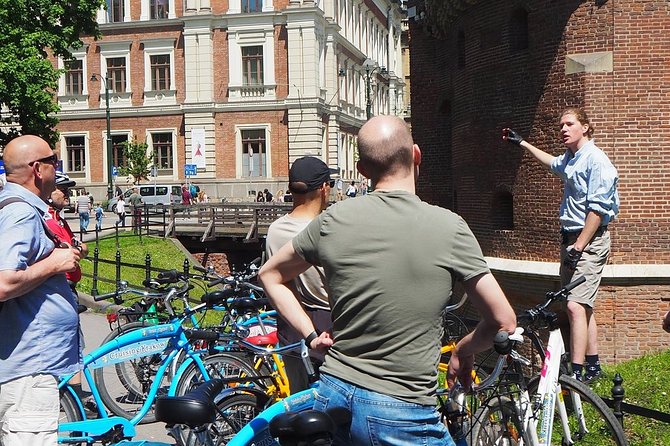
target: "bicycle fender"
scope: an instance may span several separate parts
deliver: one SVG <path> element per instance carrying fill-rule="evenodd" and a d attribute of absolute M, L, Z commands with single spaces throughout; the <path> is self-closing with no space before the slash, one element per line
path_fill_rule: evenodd
<path fill-rule="evenodd" d="M 217 405 L 223 400 L 230 397 L 237 395 L 250 394 L 254 396 L 259 404 L 264 407 L 266 406 L 270 399 L 270 397 L 261 389 L 253 387 L 245 387 L 237 386 L 235 387 L 228 387 L 223 389 L 216 397 L 214 401 Z"/>
<path fill-rule="evenodd" d="M 194 363 L 193 357 L 187 356 L 185 360 L 181 363 L 177 370 L 175 374 L 175 379 L 173 379 L 168 390 L 168 396 L 173 396 L 176 394 L 176 390 L 177 386 L 181 380 L 182 377 L 188 366 Z"/>

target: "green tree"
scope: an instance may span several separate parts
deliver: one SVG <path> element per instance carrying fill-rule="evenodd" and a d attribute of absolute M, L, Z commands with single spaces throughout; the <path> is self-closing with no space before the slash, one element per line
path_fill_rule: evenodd
<path fill-rule="evenodd" d="M 148 152 L 148 145 L 143 142 L 138 142 L 136 138 L 131 141 L 123 141 L 122 146 L 126 161 L 126 165 L 118 167 L 121 175 L 133 175 L 133 184 L 138 184 L 143 180 L 147 180 L 150 172 L 150 166 L 153 165 L 153 151 Z"/>
<path fill-rule="evenodd" d="M 55 114 L 60 110 L 53 96 L 62 70 L 55 69 L 48 55 L 59 56 L 66 60 L 72 59 L 71 51 L 84 45 L 79 36 L 86 35 L 99 37 L 99 30 L 95 19 L 97 10 L 105 4 L 105 0 L 0 0 L 0 107 L 0 146 L 4 146 L 8 140 L 19 134 L 35 134 L 54 144 L 59 136 L 55 130 L 58 119 Z"/>

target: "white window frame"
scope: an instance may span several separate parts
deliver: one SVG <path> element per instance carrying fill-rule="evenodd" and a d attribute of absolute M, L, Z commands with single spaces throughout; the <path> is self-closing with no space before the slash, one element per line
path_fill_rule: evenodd
<path fill-rule="evenodd" d="M 228 14 L 241 14 L 242 8 L 241 9 L 242 0 L 230 0 L 229 5 Z M 269 12 L 274 10 L 273 0 L 262 0 L 263 4 L 261 10 L 263 12 Z"/>
<path fill-rule="evenodd" d="M 84 138 L 85 151 L 84 151 L 86 162 L 83 179 L 80 172 L 75 172 L 73 176 L 74 179 L 79 180 L 86 183 L 90 183 L 90 171 L 92 162 L 90 152 L 90 136 L 88 131 L 74 131 L 72 132 L 60 132 L 59 138 L 60 148 L 60 156 L 62 160 L 63 172 L 70 174 L 66 169 L 69 162 L 69 155 L 66 143 L 66 137 L 74 137 L 83 136 Z"/>
<path fill-rule="evenodd" d="M 109 42 L 98 42 L 97 44 L 100 49 L 100 62 L 99 75 L 107 77 L 107 59 L 125 57 L 125 70 L 126 74 L 125 81 L 125 93 L 110 92 L 110 108 L 131 106 L 131 96 L 132 98 L 131 83 L 130 54 L 130 49 L 131 41 L 113 41 Z M 100 108 L 105 109 L 105 88 L 107 87 L 105 79 L 98 79 L 100 86 Z"/>
<path fill-rule="evenodd" d="M 97 23 L 102 24 L 106 24 L 111 23 L 109 24 L 120 23 L 126 23 L 131 21 L 130 10 L 130 0 L 124 0 L 124 15 L 123 22 L 112 22 L 108 21 L 107 9 L 103 6 L 99 9 L 97 15 Z M 106 1 L 105 4 L 106 6 Z"/>
<path fill-rule="evenodd" d="M 103 154 L 102 158 L 103 160 L 103 179 L 106 184 L 110 173 L 108 168 L 109 164 L 107 153 L 107 133 L 105 128 L 101 131 L 103 150 L 102 148 Z M 134 136 L 132 129 L 112 129 L 110 134 L 113 136 L 116 135 L 126 135 L 128 141 L 132 141 Z M 119 182 L 120 175 L 117 179 L 117 182 L 126 183 L 125 179 Z"/>
<path fill-rule="evenodd" d="M 266 151 L 265 155 L 266 163 L 266 173 L 265 177 L 252 177 L 253 180 L 273 177 L 271 157 L 272 152 L 271 143 L 271 123 L 259 123 L 257 124 L 243 124 L 235 125 L 234 131 L 235 133 L 236 157 L 236 179 L 248 179 L 249 177 L 244 174 L 243 169 L 242 156 L 248 156 L 248 154 L 243 151 L 241 134 L 243 130 L 265 130 L 265 147 Z"/>
<path fill-rule="evenodd" d="M 60 76 L 58 84 L 58 99 L 61 110 L 76 109 L 81 109 L 88 108 L 88 78 L 89 80 L 86 53 L 87 55 L 88 45 L 86 45 L 81 48 L 72 52 L 73 58 L 82 61 L 83 83 L 81 95 L 65 95 L 65 80 L 66 74 L 65 72 Z M 60 56 L 57 61 L 58 69 L 65 69 L 65 62 Z"/>
<path fill-rule="evenodd" d="M 145 135 L 145 141 L 148 147 L 148 152 L 153 152 L 153 144 L 152 133 L 171 133 L 173 146 L 172 149 L 172 175 L 160 175 L 160 170 L 166 170 L 164 169 L 159 169 L 159 175 L 155 178 L 168 181 L 178 180 L 178 158 L 177 135 L 177 128 L 147 128 Z"/>
<path fill-rule="evenodd" d="M 176 39 L 153 39 L 141 41 L 144 49 L 144 105 L 176 105 L 175 62 L 175 55 L 174 48 L 176 43 Z M 151 89 L 152 83 L 151 56 L 158 55 L 170 55 L 170 84 L 168 90 L 155 91 Z"/>
<path fill-rule="evenodd" d="M 253 100 L 276 100 L 276 94 L 274 32 L 274 29 L 271 24 L 263 29 L 251 31 L 235 30 L 229 30 L 229 65 L 230 69 L 229 88 L 229 100 L 232 102 L 245 100 L 241 93 L 243 88 L 242 47 L 253 46 L 262 46 L 263 50 L 263 85 L 264 89 L 263 96 L 253 98 Z"/>
<path fill-rule="evenodd" d="M 141 0 L 141 8 L 140 19 L 141 21 L 158 20 L 166 20 L 164 19 L 150 19 L 150 0 Z M 168 15 L 168 19 L 176 19 L 175 6 L 175 0 L 168 0 L 168 7 L 169 8 Z"/>

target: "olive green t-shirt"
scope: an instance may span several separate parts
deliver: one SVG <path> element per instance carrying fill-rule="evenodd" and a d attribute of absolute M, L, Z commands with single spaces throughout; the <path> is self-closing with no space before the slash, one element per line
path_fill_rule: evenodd
<path fill-rule="evenodd" d="M 364 196 L 339 202 L 326 210 L 293 239 L 294 250 L 308 262 L 324 267 L 333 320 L 334 345 L 329 349 L 321 371 L 367 389 L 419 404 L 435 404 L 434 393 L 437 386 L 437 368 L 442 330 L 441 313 L 448 301 L 454 280 L 466 280 L 489 271 L 477 241 L 463 219 L 450 211 L 423 202 L 414 194 L 404 191 L 376 192 Z"/>

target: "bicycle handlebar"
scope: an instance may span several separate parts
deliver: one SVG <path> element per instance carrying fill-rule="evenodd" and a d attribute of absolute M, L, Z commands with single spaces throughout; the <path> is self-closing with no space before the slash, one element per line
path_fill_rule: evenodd
<path fill-rule="evenodd" d="M 235 334 L 231 333 L 222 333 L 209 330 L 185 330 L 184 333 L 187 339 L 191 340 L 195 339 L 199 340 L 214 341 L 231 341 L 248 349 L 257 354 L 263 355 L 280 354 L 292 352 L 299 352 L 299 353 L 309 377 L 313 379 L 316 375 L 309 356 L 309 349 L 303 339 L 299 343 L 290 344 L 285 346 L 265 347 L 259 346 L 249 342 Z"/>

